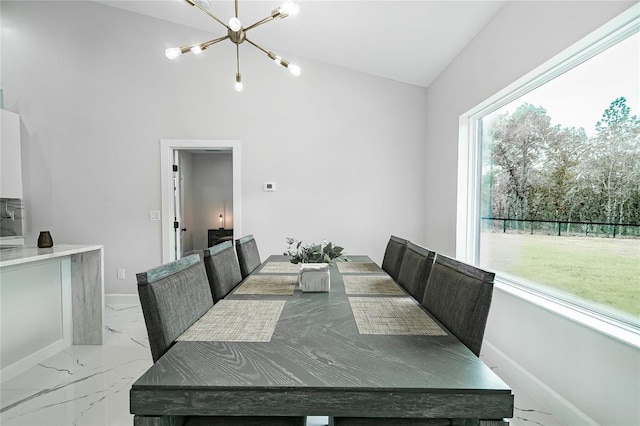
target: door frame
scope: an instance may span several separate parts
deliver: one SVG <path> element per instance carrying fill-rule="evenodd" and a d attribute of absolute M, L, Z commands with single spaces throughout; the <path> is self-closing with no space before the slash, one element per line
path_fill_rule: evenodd
<path fill-rule="evenodd" d="M 175 247 L 173 223 L 174 200 L 173 193 L 173 150 L 190 150 L 231 149 L 232 154 L 233 180 L 233 213 L 234 235 L 242 236 L 241 223 L 241 145 L 240 140 L 200 140 L 178 139 L 161 139 L 160 143 L 161 165 L 161 198 L 162 258 L 165 263 L 175 260 Z"/>

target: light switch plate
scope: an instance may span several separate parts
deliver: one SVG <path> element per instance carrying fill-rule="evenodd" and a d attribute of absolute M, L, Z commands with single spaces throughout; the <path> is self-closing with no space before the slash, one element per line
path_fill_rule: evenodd
<path fill-rule="evenodd" d="M 160 211 L 150 211 L 149 218 L 150 221 L 157 221 L 161 220 L 161 218 Z"/>
<path fill-rule="evenodd" d="M 276 190 L 276 183 L 274 182 L 265 182 L 264 185 L 264 191 L 267 192 L 275 192 Z"/>

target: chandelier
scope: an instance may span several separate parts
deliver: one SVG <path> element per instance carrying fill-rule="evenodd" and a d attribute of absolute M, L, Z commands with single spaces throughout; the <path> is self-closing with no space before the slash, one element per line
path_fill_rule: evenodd
<path fill-rule="evenodd" d="M 279 7 L 271 12 L 270 16 L 260 20 L 246 27 L 244 27 L 238 17 L 238 0 L 235 0 L 235 16 L 229 19 L 227 24 L 207 10 L 208 0 L 184 0 L 189 4 L 198 8 L 223 26 L 227 29 L 227 35 L 198 44 L 194 45 L 188 45 L 166 49 L 165 54 L 167 58 L 174 59 L 185 53 L 190 52 L 197 55 L 208 48 L 212 45 L 228 39 L 236 45 L 236 63 L 235 90 L 239 92 L 243 91 L 243 85 L 240 71 L 239 46 L 245 41 L 265 53 L 268 57 L 289 70 L 295 76 L 301 75 L 301 68 L 270 51 L 266 50 L 247 38 L 247 32 L 250 30 L 277 18 L 285 18 L 288 16 L 293 16 L 299 14 L 299 6 L 294 4 L 292 0 L 287 0 Z"/>

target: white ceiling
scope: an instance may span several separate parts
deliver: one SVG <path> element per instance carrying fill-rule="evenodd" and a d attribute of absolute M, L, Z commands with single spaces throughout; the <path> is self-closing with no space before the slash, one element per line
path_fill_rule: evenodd
<path fill-rule="evenodd" d="M 300 65 L 304 71 L 304 57 L 390 79 L 425 87 L 429 85 L 502 7 L 507 0 L 438 1 L 434 0 L 390 1 L 365 0 L 353 1 L 296 0 L 300 7 L 300 15 L 275 20 L 249 31 L 248 35 L 255 43 Z M 213 39 L 226 34 L 226 30 L 218 23 L 201 11 L 182 0 L 104 0 L 96 2 L 211 32 Z M 269 15 L 283 1 L 257 0 L 239 0 L 239 19 L 247 26 Z M 209 11 L 226 23 L 234 13 L 234 2 L 230 0 L 210 0 Z M 176 46 L 188 42 L 166 33 L 167 44 Z"/>

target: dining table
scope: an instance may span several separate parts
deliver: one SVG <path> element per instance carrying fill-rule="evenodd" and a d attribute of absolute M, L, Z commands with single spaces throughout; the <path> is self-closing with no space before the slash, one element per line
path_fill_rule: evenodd
<path fill-rule="evenodd" d="M 287 256 L 272 255 L 185 332 L 166 353 L 133 384 L 130 391 L 130 409 L 136 425 L 162 425 L 175 416 L 313 416 L 459 419 L 464 424 L 496 425 L 506 423 L 513 415 L 513 393 L 509 386 L 367 256 L 349 256 L 348 262 L 337 262 L 329 268 L 330 287 L 328 292 L 301 292 L 297 283 L 300 266 L 292 264 Z"/>

